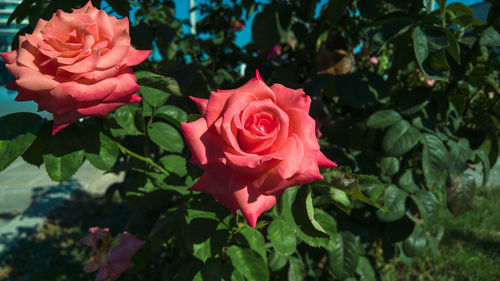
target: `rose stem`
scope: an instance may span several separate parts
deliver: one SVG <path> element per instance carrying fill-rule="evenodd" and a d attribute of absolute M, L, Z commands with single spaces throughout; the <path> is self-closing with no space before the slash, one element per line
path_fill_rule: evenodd
<path fill-rule="evenodd" d="M 123 146 L 119 143 L 117 143 L 118 148 L 125 154 L 126 154 L 144 162 L 149 164 L 157 169 L 163 174 L 166 176 L 169 176 L 169 173 L 164 169 L 153 161 L 151 158 L 145 157 L 142 156 L 135 153 Z"/>

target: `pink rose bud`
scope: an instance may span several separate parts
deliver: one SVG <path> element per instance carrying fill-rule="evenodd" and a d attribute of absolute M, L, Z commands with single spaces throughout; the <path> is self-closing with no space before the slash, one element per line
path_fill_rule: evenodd
<path fill-rule="evenodd" d="M 433 87 L 436 81 L 427 77 L 428 76 L 424 76 L 424 78 L 426 86 L 431 87 Z"/>
<path fill-rule="evenodd" d="M 118 234 L 116 241 L 112 241 L 112 237 L 108 228 L 101 229 L 98 227 L 93 227 L 89 229 L 89 234 L 80 240 L 84 244 L 92 248 L 92 260 L 82 269 L 87 273 L 99 270 L 97 275 L 95 281 L 111 280 L 115 280 L 126 270 L 135 265 L 130 261 L 134 254 L 143 246 L 145 242 L 126 232 Z"/>
<path fill-rule="evenodd" d="M 137 50 L 130 45 L 129 26 L 128 18 L 119 19 L 107 15 L 104 11 L 96 9 L 90 1 L 82 8 L 74 9 L 71 14 L 58 10 L 49 21 L 40 19 L 32 34 L 27 34 L 19 37 L 19 50 L 0 54 L 6 62 L 6 67 L 17 79 L 7 87 L 19 92 L 15 101 L 27 101 L 32 100 L 38 103 L 38 109 L 50 112 L 54 115 L 53 134 L 84 116 L 96 116 L 105 117 L 119 106 L 139 102 L 141 98 L 135 95 L 139 88 L 131 67 L 143 62 L 152 52 Z"/>
<path fill-rule="evenodd" d="M 282 50 L 281 46 L 277 45 L 275 46 L 274 46 L 272 50 L 266 54 L 266 59 L 270 59 L 279 57 L 280 55 L 281 57 L 281 50 Z"/>
<path fill-rule="evenodd" d="M 369 62 L 375 65 L 378 65 L 379 61 L 377 57 L 370 57 L 369 60 Z"/>
<path fill-rule="evenodd" d="M 189 189 L 210 194 L 233 213 L 239 208 L 247 221 L 254 228 L 260 214 L 272 208 L 286 188 L 322 179 L 318 168 L 332 168 L 338 166 L 321 153 L 316 134 L 316 122 L 309 115 L 311 100 L 301 89 L 296 90 L 287 88 L 279 84 L 268 87 L 257 72 L 256 77 L 241 87 L 233 90 L 221 90 L 211 93 L 209 99 L 192 98 L 200 110 L 202 117 L 196 121 L 181 124 L 183 134 L 193 155 L 191 161 L 204 169 L 204 173 L 195 185 Z"/>

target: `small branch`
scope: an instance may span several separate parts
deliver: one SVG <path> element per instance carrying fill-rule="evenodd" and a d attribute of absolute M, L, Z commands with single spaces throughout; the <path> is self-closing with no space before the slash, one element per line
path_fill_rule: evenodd
<path fill-rule="evenodd" d="M 166 176 L 169 176 L 169 173 L 159 165 L 152 160 L 151 158 L 145 157 L 135 153 L 132 151 L 123 146 L 119 143 L 117 143 L 118 148 L 119 148 L 123 153 L 142 161 L 149 164 L 157 169 L 163 174 Z"/>

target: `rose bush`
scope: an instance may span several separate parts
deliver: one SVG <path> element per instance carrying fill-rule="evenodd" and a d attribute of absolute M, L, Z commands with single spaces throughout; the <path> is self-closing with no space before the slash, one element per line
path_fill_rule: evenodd
<path fill-rule="evenodd" d="M 276 83 L 268 88 L 257 71 L 257 76 L 241 87 L 233 90 L 220 90 L 212 93 L 209 99 L 192 98 L 203 116 L 196 121 L 182 124 L 182 130 L 193 156 L 191 161 L 206 170 L 199 181 L 189 189 L 211 194 L 233 213 L 239 208 L 249 224 L 254 228 L 261 213 L 273 207 L 286 188 L 322 179 L 318 168 L 332 168 L 338 166 L 321 153 L 316 134 L 316 122 L 309 115 L 311 100 L 301 89 L 295 90 Z"/>
<path fill-rule="evenodd" d="M 27 101 L 32 100 L 38 103 L 39 109 L 52 113 L 54 117 L 53 134 L 84 116 L 99 116 L 104 117 L 121 105 L 139 102 L 141 98 L 135 95 L 139 88 L 131 67 L 143 62 L 152 52 L 133 49 L 130 43 L 128 18 L 119 19 L 109 16 L 105 12 L 94 7 L 90 1 L 82 8 L 73 10 L 73 14 L 58 10 L 48 22 L 40 18 L 33 33 L 19 37 L 19 50 L 0 54 L 7 63 L 6 67 L 14 76 L 16 80 L 7 87 L 19 92 L 16 101 Z"/>

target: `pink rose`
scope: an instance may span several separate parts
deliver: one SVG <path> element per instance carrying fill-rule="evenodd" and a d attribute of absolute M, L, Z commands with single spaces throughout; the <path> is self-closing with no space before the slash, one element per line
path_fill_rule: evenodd
<path fill-rule="evenodd" d="M 94 281 L 111 280 L 115 280 L 126 270 L 135 265 L 130 261 L 133 255 L 143 246 L 145 242 L 126 232 L 118 234 L 116 241 L 112 241 L 112 237 L 108 228 L 101 229 L 98 227 L 93 227 L 89 229 L 89 234 L 80 240 L 84 244 L 92 248 L 92 260 L 85 266 L 83 270 L 88 273 L 100 269 Z"/>
<path fill-rule="evenodd" d="M 19 37 L 19 50 L 0 54 L 7 63 L 6 67 L 17 79 L 7 88 L 19 91 L 15 101 L 35 101 L 39 106 L 39 110 L 46 110 L 54 115 L 53 134 L 84 116 L 98 116 L 105 117 L 119 106 L 140 101 L 140 97 L 135 94 L 139 88 L 131 67 L 142 62 L 152 53 L 148 50 L 144 51 L 136 50 L 130 45 L 129 26 L 128 18 L 119 19 L 107 15 L 104 11 L 96 9 L 90 1 L 82 8 L 74 9 L 71 14 L 58 10 L 49 21 L 40 19 L 33 33 Z"/>
<path fill-rule="evenodd" d="M 322 179 L 318 167 L 325 168 L 338 166 L 321 153 L 317 138 L 315 120 L 308 115 L 311 100 L 301 89 L 297 90 L 289 89 L 277 83 L 268 88 L 257 71 L 257 76 L 238 89 L 212 92 L 209 99 L 191 98 L 197 105 L 203 117 L 196 121 L 182 124 L 182 131 L 193 156 L 191 160 L 205 170 L 200 180 L 189 189 L 209 193 L 233 213 L 240 209 L 248 223 L 254 228 L 261 213 L 273 207 L 286 188 L 304 184 L 311 181 Z"/>

